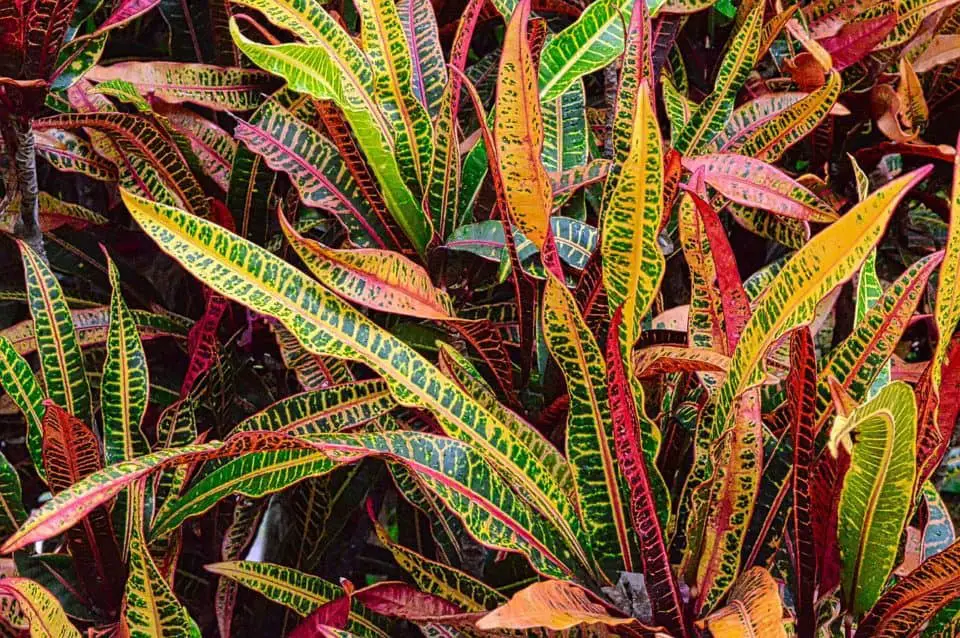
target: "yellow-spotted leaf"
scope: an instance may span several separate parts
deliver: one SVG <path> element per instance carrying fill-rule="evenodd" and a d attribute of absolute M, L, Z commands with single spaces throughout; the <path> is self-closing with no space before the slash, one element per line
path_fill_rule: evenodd
<path fill-rule="evenodd" d="M 437 108 L 438 112 L 434 121 L 433 155 L 429 165 L 424 189 L 426 193 L 426 207 L 430 214 L 436 234 L 444 239 L 455 228 L 460 226 L 459 203 L 461 184 L 461 158 L 453 110 L 453 91 L 457 84 L 451 80 L 444 90 Z M 406 0 L 410 3 L 422 3 L 430 6 L 427 0 Z"/>
<path fill-rule="evenodd" d="M 836 286 L 850 278 L 855 273 L 879 239 L 895 209 L 908 190 L 921 181 L 930 172 L 930 167 L 924 167 L 891 182 L 874 193 L 820 233 L 793 256 L 778 274 L 756 306 L 732 356 L 731 367 L 719 391 L 713 427 L 715 432 L 723 431 L 728 426 L 728 414 L 735 398 L 748 388 L 762 381 L 762 360 L 768 349 L 792 329 L 806 324 L 813 320 L 817 303 Z"/>
<path fill-rule="evenodd" d="M 418 192 L 426 181 L 426 174 L 432 158 L 433 128 L 425 106 L 416 98 L 411 84 L 412 74 L 411 53 L 394 0 L 359 0 L 356 4 L 361 20 L 361 41 L 371 67 L 373 76 L 373 95 L 392 127 L 397 162 L 411 189 Z"/>
<path fill-rule="evenodd" d="M 142 527 L 142 495 L 138 495 L 128 503 L 135 512 L 131 519 L 133 523 L 130 536 L 128 575 L 121 622 L 128 636 L 147 636 L 159 638 L 190 637 L 200 638 L 200 630 L 183 605 L 179 602 L 166 579 L 162 575 L 149 551 Z"/>
<path fill-rule="evenodd" d="M 960 322 L 960 153 L 955 158 L 954 163 L 948 237 L 937 290 L 934 315 L 938 333 L 938 338 L 931 365 L 931 379 L 933 391 L 938 393 L 947 352 L 953 334 Z"/>
<path fill-rule="evenodd" d="M 628 512 L 629 492 L 616 462 L 611 415 L 607 392 L 607 374 L 603 354 L 580 313 L 575 300 L 563 283 L 549 275 L 544 294 L 543 329 L 548 350 L 559 365 L 565 377 L 570 401 L 566 433 L 566 451 L 573 473 L 581 512 L 597 562 L 608 576 L 614 579 L 617 571 L 634 571 L 635 545 Z"/>
<path fill-rule="evenodd" d="M 633 122 L 629 153 L 622 164 L 614 169 L 618 174 L 609 193 L 604 193 L 604 206 L 601 216 L 601 251 L 603 262 L 603 279 L 610 309 L 623 305 L 623 347 L 629 350 L 639 337 L 642 321 L 657 293 L 665 266 L 665 259 L 659 248 L 658 237 L 663 209 L 663 166 L 662 145 L 658 124 L 652 108 L 647 81 L 641 81 Z"/>
<path fill-rule="evenodd" d="M 709 496 L 706 502 L 706 514 L 700 558 L 696 571 L 696 582 L 699 592 L 694 605 L 698 615 L 711 611 L 733 585 L 739 571 L 741 550 L 758 494 L 763 466 L 763 426 L 761 418 L 759 389 L 752 388 L 739 397 L 734 408 L 734 422 L 714 445 L 711 453 L 714 472 L 708 487 Z"/>
<path fill-rule="evenodd" d="M 45 477 L 42 456 L 42 440 L 43 436 L 42 421 L 44 412 L 43 403 L 45 395 L 29 364 L 17 351 L 7 338 L 0 336 L 0 384 L 23 415 L 27 425 L 26 435 L 28 452 L 36 470 L 41 478 Z"/>
<path fill-rule="evenodd" d="M 764 3 L 757 3 L 732 39 L 722 62 L 712 91 L 691 115 L 690 119 L 674 138 L 674 148 L 685 156 L 697 154 L 701 146 L 707 144 L 723 129 L 734 108 L 736 97 L 756 62 L 762 38 L 762 22 Z"/>
<path fill-rule="evenodd" d="M 445 292 L 435 287 L 425 269 L 399 253 L 380 249 L 333 249 L 300 235 L 281 213 L 280 222 L 286 238 L 302 261 L 322 284 L 345 299 L 371 309 L 421 318 L 448 319 L 452 317 L 451 301 Z"/>
<path fill-rule="evenodd" d="M 81 420 L 89 421 L 91 416 L 91 394 L 75 329 L 72 316 L 58 281 L 46 261 L 42 259 L 25 243 L 18 242 L 22 257 L 30 310 L 32 317 L 47 397 Z"/>
<path fill-rule="evenodd" d="M 0 594 L 11 597 L 16 600 L 29 628 L 30 638 L 81 638 L 81 634 L 70 621 L 57 598 L 47 589 L 35 581 L 20 577 L 8 577 L 0 580 Z"/>
<path fill-rule="evenodd" d="M 691 172 L 700 172 L 705 182 L 731 201 L 745 206 L 757 208 L 779 215 L 803 221 L 829 223 L 837 220 L 837 214 L 830 206 L 805 187 L 771 165 L 753 158 L 731 153 L 709 155 L 683 159 L 683 165 Z"/>
<path fill-rule="evenodd" d="M 917 408 L 913 390 L 904 382 L 893 382 L 880 390 L 876 397 L 859 407 L 848 417 L 839 416 L 830 434 L 830 445 L 835 454 L 837 444 L 844 444 L 851 453 L 850 469 L 845 474 L 838 507 L 838 534 L 841 562 L 841 585 L 846 608 L 858 618 L 872 608 L 877 601 L 895 564 L 898 545 L 910 510 L 916 469 L 916 446 Z"/>
<path fill-rule="evenodd" d="M 544 136 L 543 122 L 537 85 L 537 78 L 526 33 L 530 10 L 530 0 L 521 0 L 509 22 L 502 51 L 497 84 L 497 109 L 493 131 L 504 189 L 505 203 L 510 219 L 542 253 L 550 232 L 549 219 L 552 208 L 552 188 L 549 176 L 541 160 Z"/>
<path fill-rule="evenodd" d="M 270 85 L 276 83 L 269 73 L 253 69 L 217 67 L 212 65 L 175 62 L 152 61 L 148 62 L 126 62 L 92 68 L 84 77 L 97 82 L 124 80 L 134 85 L 141 94 L 155 96 L 169 103 L 187 102 L 215 110 L 238 111 L 253 110 L 271 90 Z"/>
<path fill-rule="evenodd" d="M 59 171 L 79 173 L 96 180 L 110 182 L 117 180 L 117 169 L 111 162 L 98 155 L 87 141 L 71 132 L 55 129 L 35 132 L 37 153 Z"/>
<path fill-rule="evenodd" d="M 805 95 L 800 93 L 781 93 L 762 96 L 737 108 L 723 131 L 705 148 L 705 152 L 732 152 L 770 163 L 777 161 L 787 149 L 811 132 L 829 115 L 850 114 L 836 103 L 841 87 L 840 73 L 830 73 L 824 85 L 811 93 Z"/>
<path fill-rule="evenodd" d="M 712 349 L 669 345 L 660 345 L 640 349 L 634 352 L 633 363 L 635 375 L 640 378 L 648 378 L 675 372 L 700 372 L 725 373 L 730 363 L 730 358 Z"/>
<path fill-rule="evenodd" d="M 895 4 L 897 20 L 893 29 L 885 39 L 877 45 L 876 49 L 884 49 L 897 46 L 905 43 L 917 32 L 921 24 L 926 17 L 939 10 L 957 4 L 958 0 L 897 0 Z"/>
<path fill-rule="evenodd" d="M 432 236 L 430 219 L 425 216 L 419 202 L 407 186 L 398 163 L 391 124 L 383 114 L 373 98 L 374 75 L 362 52 L 343 29 L 319 6 L 309 7 L 309 18 L 286 4 L 279 3 L 274 11 L 267 10 L 268 17 L 279 14 L 278 25 L 287 26 L 291 12 L 311 25 L 309 44 L 261 45 L 243 36 L 233 18 L 230 23 L 231 34 L 238 47 L 257 65 L 286 79 L 290 88 L 323 100 L 333 100 L 342 111 L 356 138 L 357 143 L 375 174 L 388 210 L 419 252 L 423 254 Z M 251 2 L 255 9 L 262 3 Z"/>
<path fill-rule="evenodd" d="M 440 110 L 440 103 L 447 84 L 447 71 L 437 23 L 432 3 L 428 0 L 401 0 L 397 5 L 397 12 L 410 48 L 412 77 L 411 85 L 413 92 L 422 105 L 426 108 L 431 117 L 435 118 Z"/>
<path fill-rule="evenodd" d="M 144 200 L 123 192 L 123 199 L 137 222 L 159 245 L 205 283 L 223 295 L 279 320 L 313 354 L 359 360 L 386 379 L 396 400 L 403 405 L 422 407 L 434 413 L 447 435 L 468 442 L 483 452 L 498 470 L 507 475 L 548 522 L 555 524 L 580 560 L 589 564 L 580 542 L 579 524 L 571 503 L 544 466 L 542 460 L 531 453 L 526 445 L 436 368 L 405 343 L 383 330 L 341 299 L 274 255 L 210 222 L 192 216 L 180 210 Z"/>
<path fill-rule="evenodd" d="M 122 297 L 118 271 L 113 261 L 108 256 L 108 269 L 110 282 L 112 287 L 109 330 L 107 338 L 107 349 L 101 381 L 101 416 L 103 424 L 105 463 L 111 464 L 132 459 L 150 453 L 149 445 L 141 429 L 141 421 L 146 408 L 149 389 L 149 376 L 146 357 L 137 329 L 135 319 Z"/>
<path fill-rule="evenodd" d="M 709 630 L 710 634 L 716 638 L 739 638 L 743 636 L 750 636 L 776 638 L 787 638 L 783 617 L 784 611 L 779 592 L 779 586 L 767 569 L 760 567 L 752 567 L 741 575 L 731 591 L 727 604 L 697 623 L 698 627 Z"/>

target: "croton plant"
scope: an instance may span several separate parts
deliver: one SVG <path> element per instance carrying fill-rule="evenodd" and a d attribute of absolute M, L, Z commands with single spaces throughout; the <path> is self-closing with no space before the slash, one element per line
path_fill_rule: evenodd
<path fill-rule="evenodd" d="M 2 156 L 0 334 L 0 636 L 537 636 L 954 636 L 960 627 L 960 548 L 952 522 L 959 511 L 960 313 L 960 0 L 0 0 L 0 124 Z"/>

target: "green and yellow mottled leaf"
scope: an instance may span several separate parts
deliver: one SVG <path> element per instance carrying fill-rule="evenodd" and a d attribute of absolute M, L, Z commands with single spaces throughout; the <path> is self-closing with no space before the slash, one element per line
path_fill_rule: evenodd
<path fill-rule="evenodd" d="M 855 325 L 860 323 L 866 315 L 870 308 L 874 307 L 884 292 L 876 271 L 876 248 L 869 254 L 861 268 L 857 279 L 855 313 Z M 888 361 L 881 369 L 867 397 L 875 396 L 876 392 L 890 381 L 891 365 Z"/>
<path fill-rule="evenodd" d="M 938 337 L 931 364 L 931 382 L 934 392 L 939 393 L 943 367 L 946 361 L 946 356 L 952 336 L 960 320 L 960 153 L 955 155 L 950 209 L 950 219 L 947 242 L 937 290 L 934 313 L 935 322 L 937 326 Z"/>
<path fill-rule="evenodd" d="M 627 506 L 629 491 L 616 464 L 611 416 L 607 393 L 606 370 L 603 354 L 581 315 L 574 299 L 563 283 L 549 275 L 544 294 L 543 330 L 548 350 L 559 365 L 566 380 L 570 403 L 566 433 L 566 451 L 574 477 L 580 509 L 597 563 L 609 577 L 614 578 L 617 570 L 634 571 L 634 545 Z"/>
<path fill-rule="evenodd" d="M 58 170 L 64 172 L 76 172 L 96 180 L 110 182 L 117 180 L 117 169 L 112 163 L 96 154 L 92 146 L 84 139 L 70 132 L 56 129 L 50 129 L 35 132 L 37 153 Z"/>
<path fill-rule="evenodd" d="M 648 85 L 644 80 L 640 85 L 633 122 L 629 153 L 619 167 L 618 176 L 609 193 L 604 193 L 604 206 L 601 216 L 601 245 L 604 285 L 611 309 L 623 305 L 623 347 L 629 351 L 639 336 L 642 321 L 657 294 L 665 266 L 665 260 L 659 248 L 658 237 L 663 209 L 663 168 L 662 145 L 658 126 L 652 107 Z"/>
<path fill-rule="evenodd" d="M 311 45 L 287 44 L 269 46 L 256 43 L 241 34 L 235 20 L 230 22 L 231 34 L 238 47 L 257 65 L 286 79 L 291 89 L 309 94 L 318 99 L 333 100 L 342 111 L 381 187 L 381 193 L 389 211 L 419 252 L 423 254 L 432 236 L 430 219 L 425 216 L 419 202 L 411 192 L 402 176 L 392 135 L 392 125 L 387 121 L 372 97 L 374 88 L 373 74 L 362 53 L 347 33 L 320 8 L 310 14 L 321 26 Z"/>
<path fill-rule="evenodd" d="M 5 536 L 11 534 L 28 518 L 22 500 L 22 490 L 20 480 L 15 468 L 4 455 L 0 453 L 0 534 Z"/>
<path fill-rule="evenodd" d="M 373 74 L 373 89 L 372 94 L 392 127 L 396 160 L 411 190 L 416 193 L 426 181 L 427 168 L 432 160 L 433 127 L 425 106 L 416 98 L 411 84 L 412 76 L 411 53 L 394 0 L 359 0 L 356 4 L 361 20 L 361 41 Z"/>
<path fill-rule="evenodd" d="M 726 54 L 723 59 L 712 91 L 691 115 L 687 124 L 674 138 L 674 148 L 684 155 L 696 155 L 702 146 L 709 143 L 724 127 L 734 108 L 736 97 L 754 66 L 761 43 L 762 29 L 763 3 L 757 3 L 731 40 Z"/>
<path fill-rule="evenodd" d="M 427 0 L 401 0 L 397 5 L 397 12 L 408 43 L 411 55 L 411 87 L 414 94 L 432 118 L 436 118 L 441 108 L 440 103 L 447 84 L 447 71 L 437 23 L 432 3 Z"/>
<path fill-rule="evenodd" d="M 399 404 L 426 408 L 435 414 L 446 433 L 481 449 L 499 471 L 505 473 L 547 520 L 563 531 L 565 540 L 577 549 L 579 545 L 578 522 L 570 502 L 540 460 L 530 453 L 527 446 L 412 348 L 375 325 L 369 319 L 277 257 L 213 224 L 174 208 L 150 202 L 123 192 L 124 200 L 137 222 L 162 248 L 218 292 L 279 320 L 296 335 L 307 350 L 315 354 L 362 361 L 385 379 Z M 580 547 L 576 552 L 585 563 L 585 553 Z"/>
<path fill-rule="evenodd" d="M 728 412 L 735 398 L 746 389 L 759 383 L 762 378 L 761 362 L 767 350 L 790 330 L 810 322 L 814 316 L 816 305 L 827 293 L 853 275 L 863 262 L 882 234 L 897 205 L 909 189 L 922 180 L 930 172 L 928 167 L 920 169 L 891 182 L 852 209 L 799 250 L 782 269 L 760 300 L 744 330 L 733 354 L 730 371 L 720 389 L 715 413 L 714 432 L 724 431 L 728 424 Z"/>
<path fill-rule="evenodd" d="M 19 577 L 8 577 L 0 580 L 0 592 L 16 600 L 22 613 L 25 617 L 31 638 L 81 638 L 81 634 L 68 618 L 57 598 L 47 589 L 33 580 Z"/>
<path fill-rule="evenodd" d="M 903 382 L 894 382 L 882 388 L 875 398 L 859 407 L 847 418 L 839 417 L 830 434 L 831 449 L 836 454 L 836 445 L 845 441 L 849 450 L 850 439 L 855 433 L 849 470 L 845 473 L 838 509 L 838 532 L 841 563 L 841 585 L 846 608 L 856 617 L 863 615 L 876 603 L 895 564 L 898 545 L 910 510 L 916 470 L 916 402 L 912 389 Z"/>
<path fill-rule="evenodd" d="M 23 242 L 19 242 L 24 268 L 29 305 L 32 317 L 47 397 L 81 420 L 89 421 L 92 413 L 90 389 L 83 366 L 83 360 L 71 314 L 59 283 L 47 263 Z"/>
<path fill-rule="evenodd" d="M 26 434 L 28 452 L 36 470 L 41 478 L 45 477 L 42 458 L 42 443 L 43 431 L 42 427 L 44 392 L 29 365 L 5 337 L 0 336 L 0 383 L 5 391 L 23 415 L 27 425 Z"/>
<path fill-rule="evenodd" d="M 461 160 L 460 147 L 456 133 L 456 124 L 453 120 L 452 102 L 455 83 L 451 81 L 447 85 L 442 94 L 437 110 L 434 126 L 433 154 L 428 170 L 425 188 L 426 196 L 426 208 L 430 213 L 435 233 L 442 238 L 461 225 L 462 218 L 459 213 L 459 201 L 461 186 Z M 416 2 L 430 5 L 426 0 L 406 0 L 410 3 Z"/>
<path fill-rule="evenodd" d="M 205 569 L 210 572 L 237 582 L 254 591 L 260 593 L 270 600 L 291 609 L 301 616 L 305 617 L 322 605 L 343 597 L 345 593 L 342 587 L 295 569 L 265 562 L 241 561 L 231 561 L 206 565 Z M 376 635 L 386 635 L 372 619 L 371 612 L 364 609 L 357 602 L 352 602 L 346 628 L 362 636 Z"/>

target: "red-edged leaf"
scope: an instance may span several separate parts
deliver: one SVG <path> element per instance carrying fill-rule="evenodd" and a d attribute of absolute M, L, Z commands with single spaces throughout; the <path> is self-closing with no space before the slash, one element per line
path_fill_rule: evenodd
<path fill-rule="evenodd" d="M 160 0 L 122 0 L 103 23 L 101 23 L 97 29 L 96 34 L 100 34 L 110 30 L 124 25 L 148 12 L 153 8 L 160 4 Z"/>
<path fill-rule="evenodd" d="M 943 367 L 939 395 L 931 388 L 931 369 L 929 364 L 916 388 L 916 392 L 921 401 L 918 419 L 918 444 L 917 448 L 918 470 L 914 492 L 918 492 L 925 481 L 930 478 L 942 460 L 950 444 L 957 419 L 960 414 L 960 335 L 952 340 L 947 353 L 946 363 Z"/>
<path fill-rule="evenodd" d="M 609 396 L 617 461 L 630 488 L 633 526 L 638 536 L 645 579 L 653 608 L 655 620 L 675 635 L 683 637 L 690 635 L 677 582 L 671 567 L 662 529 L 659 522 L 656 505 L 648 474 L 645 455 L 641 442 L 641 432 L 637 408 L 627 376 L 620 349 L 619 331 L 622 320 L 622 307 L 618 307 L 611 320 L 607 338 L 606 351 Z"/>
<path fill-rule="evenodd" d="M 67 30 L 70 25 L 78 0 L 34 0 L 30 2 L 14 2 L 22 12 L 25 31 L 25 47 L 23 51 L 23 65 L 20 77 L 26 79 L 46 79 L 55 64 Z M 4 50 L 4 56 L 9 53 Z"/>
<path fill-rule="evenodd" d="M 791 368 L 787 380 L 787 388 L 789 412 L 789 430 L 793 448 L 793 469 L 791 487 L 793 502 L 788 525 L 792 540 L 794 572 L 796 586 L 796 602 L 799 638 L 813 638 L 816 628 L 814 605 L 816 582 L 816 559 L 811 514 L 810 479 L 814 458 L 815 423 L 817 392 L 817 374 L 816 353 L 812 337 L 808 328 L 804 327 L 793 332 L 790 344 L 791 358 Z"/>
<path fill-rule="evenodd" d="M 838 540 L 838 505 L 844 476 L 849 466 L 849 456 L 845 449 L 841 448 L 839 458 L 834 458 L 828 453 L 822 454 L 814 467 L 811 485 L 812 520 L 815 542 L 817 577 L 820 591 L 829 591 L 840 584 L 840 560 Z"/>
<path fill-rule="evenodd" d="M 187 371 L 182 382 L 180 395 L 185 397 L 189 395 L 198 378 L 213 366 L 218 355 L 218 347 L 217 332 L 222 318 L 229 306 L 229 300 L 215 292 L 207 291 L 207 298 L 205 311 L 203 315 L 190 330 L 188 341 L 188 349 L 190 357 Z"/>
<path fill-rule="evenodd" d="M 406 583 L 386 581 L 366 587 L 355 592 L 354 597 L 365 606 L 378 614 L 415 621 L 427 621 L 461 613 L 461 609 L 456 605 L 438 596 L 423 592 Z"/>
<path fill-rule="evenodd" d="M 471 350 L 478 355 L 490 372 L 497 387 L 505 398 L 511 402 L 515 402 L 513 378 L 513 364 L 505 345 L 499 333 L 489 320 L 481 320 L 468 322 L 458 321 L 448 321 L 444 323 L 456 332 L 469 345 Z"/>
<path fill-rule="evenodd" d="M 98 506 L 77 526 L 67 530 L 67 542 L 75 563 L 77 573 L 89 595 L 104 609 L 116 609 L 122 597 L 125 571 L 108 509 Z M 54 495 L 68 489 L 78 481 L 103 468 L 98 439 L 89 426 L 48 400 L 43 421 L 43 460 L 49 486 Z"/>
<path fill-rule="evenodd" d="M 960 594 L 960 542 L 956 542 L 945 550 L 929 558 L 882 596 L 858 626 L 856 638 L 894 638 L 919 635 L 920 628 L 941 608 Z"/>
<path fill-rule="evenodd" d="M 748 298 L 743 287 L 736 258 L 727 238 L 726 232 L 715 210 L 705 201 L 694 193 L 689 192 L 696 206 L 710 246 L 711 256 L 714 262 L 721 303 L 723 310 L 723 319 L 727 340 L 728 352 L 733 352 L 742 332 L 750 317 L 751 311 Z"/>
<path fill-rule="evenodd" d="M 345 628 L 349 618 L 353 588 L 352 584 L 348 581 L 342 582 L 346 595 L 321 605 L 315 610 L 299 625 L 290 633 L 288 638 L 312 638 L 325 635 L 323 628 L 328 627 L 339 629 Z"/>

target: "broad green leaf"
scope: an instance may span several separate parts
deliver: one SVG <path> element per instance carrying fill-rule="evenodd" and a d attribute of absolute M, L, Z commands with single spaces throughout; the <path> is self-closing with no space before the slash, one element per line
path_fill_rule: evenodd
<path fill-rule="evenodd" d="M 146 357 L 137 329 L 135 321 L 121 294 L 119 276 L 115 263 L 108 256 L 108 269 L 110 282 L 112 287 L 109 330 L 107 340 L 107 350 L 101 383 L 101 417 L 103 422 L 105 462 L 111 464 L 132 459 L 149 453 L 149 446 L 141 428 L 141 422 L 146 408 L 149 389 L 149 376 Z"/>
<path fill-rule="evenodd" d="M 768 349 L 791 329 L 807 324 L 813 319 L 816 305 L 827 293 L 854 274 L 882 234 L 897 205 L 909 189 L 922 180 L 930 172 L 927 166 L 893 181 L 874 193 L 820 233 L 793 256 L 770 285 L 756 307 L 732 356 L 731 368 L 719 391 L 715 413 L 714 432 L 722 432 L 728 425 L 728 412 L 735 398 L 746 389 L 760 383 L 762 376 L 761 362 Z"/>
<path fill-rule="evenodd" d="M 650 99 L 649 87 L 644 80 L 640 86 L 632 129 L 629 153 L 619 168 L 619 174 L 609 193 L 604 193 L 604 207 L 601 214 L 601 247 L 603 262 L 603 278 L 610 308 L 623 307 L 623 347 L 629 351 L 639 336 L 642 321 L 657 293 L 665 266 L 665 260 L 659 248 L 658 237 L 663 208 L 663 169 L 662 142 Z"/>
<path fill-rule="evenodd" d="M 588 143 L 589 131 L 585 112 L 586 106 L 583 82 L 578 81 L 564 93 L 552 101 L 541 100 L 544 134 L 544 143 L 541 158 L 546 170 L 551 173 L 558 173 L 586 165 L 588 158 Z"/>
<path fill-rule="evenodd" d="M 462 174 L 460 146 L 456 133 L 456 124 L 453 120 L 453 90 L 455 83 L 451 81 L 443 91 L 434 123 L 433 155 L 430 163 L 425 186 L 427 207 L 430 213 L 435 233 L 441 238 L 446 237 L 450 231 L 460 227 L 463 220 L 459 207 Z M 405 0 L 409 3 L 422 3 L 429 6 L 428 0 Z"/>
<path fill-rule="evenodd" d="M 26 434 L 27 448 L 34 466 L 41 479 L 45 478 L 42 456 L 42 445 L 43 431 L 42 427 L 44 392 L 29 365 L 5 337 L 0 337 L 0 384 L 23 415 L 27 425 Z"/>
<path fill-rule="evenodd" d="M 898 545 L 911 507 L 913 484 L 916 471 L 916 402 L 912 389 L 903 382 L 894 382 L 884 387 L 875 398 L 859 407 L 847 418 L 839 417 L 831 432 L 830 443 L 834 454 L 838 443 L 853 438 L 850 468 L 845 475 L 839 503 L 838 528 L 843 596 L 848 610 L 857 618 L 869 611 L 877 601 L 895 564 Z"/>
<path fill-rule="evenodd" d="M 47 397 L 81 420 L 89 421 L 92 413 L 90 388 L 84 371 L 83 360 L 71 314 L 59 283 L 47 263 L 23 242 L 19 242 L 23 262 L 30 309 L 32 316 Z"/>
<path fill-rule="evenodd" d="M 238 47 L 257 65 L 286 79 L 290 88 L 320 99 L 333 100 L 342 111 L 379 182 L 388 210 L 419 252 L 423 254 L 432 236 L 430 221 L 403 179 L 391 133 L 391 127 L 373 100 L 373 74 L 362 53 L 347 34 L 318 6 L 312 14 L 320 23 L 323 36 L 310 45 L 288 44 L 269 46 L 255 43 L 241 34 L 235 20 L 230 21 L 231 34 Z"/>
<path fill-rule="evenodd" d="M 148 62 L 123 62 L 106 66 L 96 66 L 85 76 L 97 82 L 102 82 L 119 79 L 132 83 L 141 93 L 155 96 L 169 103 L 187 102 L 214 110 L 237 111 L 251 110 L 259 105 L 273 80 L 269 73 L 252 69 L 219 67 L 211 65 L 176 62 L 152 61 Z"/>
<path fill-rule="evenodd" d="M 205 283 L 222 294 L 281 321 L 314 354 L 359 360 L 386 379 L 398 403 L 426 408 L 435 414 L 446 433 L 481 449 L 499 470 L 505 473 L 546 518 L 561 529 L 567 542 L 578 546 L 577 520 L 571 504 L 543 466 L 543 460 L 533 456 L 521 441 L 413 349 L 372 323 L 369 319 L 277 257 L 210 222 L 192 216 L 177 209 L 149 202 L 123 191 L 124 201 L 138 223 L 165 251 L 174 256 Z"/>
<path fill-rule="evenodd" d="M 349 248 L 337 250 L 300 235 L 281 214 L 280 221 L 283 232 L 294 251 L 318 280 L 331 291 L 348 300 L 368 308 L 408 316 L 436 319 L 451 319 L 453 311 L 451 300 L 447 294 L 434 286 L 427 271 L 400 253 L 372 248 Z"/>
<path fill-rule="evenodd" d="M 232 561 L 209 564 L 204 567 L 207 571 L 232 580 L 260 593 L 270 600 L 289 608 L 301 616 L 307 616 L 320 606 L 345 596 L 343 588 L 317 577 L 295 569 L 265 562 L 241 561 Z M 386 635 L 371 618 L 371 612 L 367 611 L 358 603 L 352 602 L 347 624 L 347 629 L 363 636 L 374 635 Z"/>
<path fill-rule="evenodd" d="M 0 580 L 0 592 L 15 599 L 26 619 L 31 638 L 81 638 L 81 634 L 68 618 L 57 598 L 48 590 L 30 579 L 17 577 L 8 577 Z"/>
<path fill-rule="evenodd" d="M 678 91 L 670 79 L 668 73 L 664 71 L 661 77 L 662 92 L 666 114 L 670 124 L 671 140 L 675 139 L 687 124 L 693 111 L 698 106 Z M 710 144 L 715 144 L 716 137 Z"/>
<path fill-rule="evenodd" d="M 502 182 L 504 205 L 509 218 L 538 249 L 543 251 L 550 234 L 549 220 L 552 209 L 552 186 L 542 160 L 544 132 L 540 101 L 536 89 L 535 70 L 526 33 L 530 9 L 530 0 L 521 0 L 509 22 L 500 63 L 497 88 L 497 110 L 493 131 Z M 543 255 L 545 263 L 549 256 Z"/>
<path fill-rule="evenodd" d="M 233 494 L 240 494 L 249 498 L 258 498 L 280 491 L 308 478 L 319 477 L 332 471 L 337 465 L 323 454 L 312 450 L 301 449 L 258 452 L 247 454 L 227 462 L 194 483 L 186 493 L 179 497 L 168 501 L 159 513 L 151 531 L 151 537 L 162 537 L 179 527 L 189 518 L 205 513 L 221 500 Z"/>
<path fill-rule="evenodd" d="M 416 194 L 426 182 L 427 170 L 432 158 L 433 129 L 430 117 L 424 106 L 415 96 L 411 82 L 413 76 L 410 50 L 394 0 L 357 0 L 356 6 L 360 14 L 361 26 L 360 34 L 364 52 L 369 61 L 373 77 L 373 95 L 392 128 L 396 160 L 409 188 Z"/>
<path fill-rule="evenodd" d="M 611 579 L 618 570 L 634 571 L 634 546 L 627 505 L 629 493 L 616 462 L 611 414 L 607 393 L 606 369 L 603 354 L 581 315 L 575 301 L 563 284 L 550 275 L 544 293 L 543 331 L 548 349 L 564 374 L 570 401 L 566 433 L 566 450 L 574 477 L 580 509 L 597 563 Z"/>
<path fill-rule="evenodd" d="M 142 524 L 142 495 L 129 501 L 130 507 L 135 510 L 130 539 L 129 572 L 121 622 L 126 633 L 133 638 L 201 637 L 200 630 L 183 605 L 177 599 L 169 584 L 159 570 L 150 553 L 144 536 Z"/>
<path fill-rule="evenodd" d="M 763 4 L 758 2 L 731 40 L 726 54 L 723 59 L 712 91 L 691 115 L 690 119 L 684 128 L 674 138 L 674 148 L 684 155 L 696 155 L 702 146 L 708 143 L 722 130 L 733 111 L 737 95 L 754 66 L 761 42 L 762 28 Z"/>

